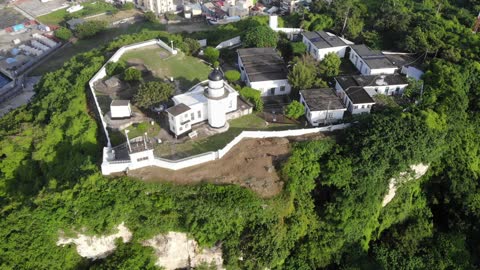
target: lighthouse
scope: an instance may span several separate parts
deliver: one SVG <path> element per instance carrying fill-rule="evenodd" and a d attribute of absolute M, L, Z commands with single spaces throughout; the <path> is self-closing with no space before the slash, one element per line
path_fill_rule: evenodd
<path fill-rule="evenodd" d="M 205 94 L 208 101 L 207 109 L 208 115 L 208 122 L 211 127 L 216 128 L 223 128 L 226 124 L 226 113 L 227 109 L 226 106 L 226 100 L 228 96 L 228 93 L 225 89 L 223 77 L 223 73 L 217 67 L 209 74 L 208 79 L 208 88 Z"/>

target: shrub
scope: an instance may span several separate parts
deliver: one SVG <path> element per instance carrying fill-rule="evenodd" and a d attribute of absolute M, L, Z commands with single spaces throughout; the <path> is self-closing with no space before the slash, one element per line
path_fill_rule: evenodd
<path fill-rule="evenodd" d="M 303 115 L 304 115 L 305 111 L 305 107 L 299 102 L 295 100 L 287 106 L 285 113 L 286 116 L 293 119 L 297 119 Z"/>
<path fill-rule="evenodd" d="M 88 21 L 86 22 L 81 24 L 77 26 L 76 25 L 75 33 L 78 38 L 82 39 L 91 37 L 102 31 L 106 29 L 107 25 L 108 24 L 104 21 Z"/>
<path fill-rule="evenodd" d="M 226 78 L 228 82 L 232 83 L 238 81 L 240 79 L 241 75 L 238 71 L 234 70 L 230 70 L 226 72 L 225 73 L 225 78 Z"/>
<path fill-rule="evenodd" d="M 130 2 L 123 4 L 121 8 L 123 10 L 130 10 L 134 9 L 135 5 L 131 2 Z"/>
<path fill-rule="evenodd" d="M 73 34 L 72 31 L 64 27 L 61 27 L 54 31 L 55 38 L 56 37 L 62 40 L 67 40 L 71 38 Z"/>
<path fill-rule="evenodd" d="M 152 81 L 154 82 L 149 82 L 141 85 L 137 93 L 134 97 L 134 101 L 137 106 L 143 108 L 148 108 L 159 103 L 168 99 L 174 92 L 174 87 L 171 83 L 158 82 Z"/>
<path fill-rule="evenodd" d="M 144 13 L 144 16 L 146 20 L 153 23 L 157 23 L 158 21 L 158 19 L 156 15 L 152 11 L 148 11 Z"/>
<path fill-rule="evenodd" d="M 127 68 L 124 72 L 124 80 L 127 81 L 138 81 L 142 79 L 142 76 L 141 71 L 133 67 L 129 67 L 131 68 Z"/>
<path fill-rule="evenodd" d="M 212 64 L 216 62 L 218 60 L 220 53 L 221 52 L 217 49 L 209 46 L 210 47 L 206 47 L 204 51 L 204 56 L 207 61 Z"/>
<path fill-rule="evenodd" d="M 249 101 L 254 104 L 256 110 L 259 111 L 263 111 L 263 101 L 261 98 L 261 92 L 258 90 L 248 87 L 244 87 L 238 91 L 241 96 Z"/>
<path fill-rule="evenodd" d="M 117 62 L 108 62 L 105 67 L 107 75 L 110 76 L 111 76 L 123 73 L 125 71 L 126 67 L 126 63 L 123 61 L 119 61 Z"/>
<path fill-rule="evenodd" d="M 269 27 L 270 26 L 262 25 L 257 27 L 256 27 L 249 30 L 242 39 L 246 47 L 275 47 L 277 43 L 278 38 L 278 34 Z"/>

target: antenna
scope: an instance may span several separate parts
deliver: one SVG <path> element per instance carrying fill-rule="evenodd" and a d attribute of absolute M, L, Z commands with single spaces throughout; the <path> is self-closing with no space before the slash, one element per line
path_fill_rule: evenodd
<path fill-rule="evenodd" d="M 125 129 L 125 135 L 127 140 L 127 144 L 129 149 L 129 152 L 133 152 L 132 151 L 130 143 L 128 136 L 129 130 L 127 129 Z"/>

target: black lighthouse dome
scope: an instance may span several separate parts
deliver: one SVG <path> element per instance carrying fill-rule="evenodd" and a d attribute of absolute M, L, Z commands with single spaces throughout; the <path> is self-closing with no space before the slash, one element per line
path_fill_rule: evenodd
<path fill-rule="evenodd" d="M 218 67 L 216 68 L 209 74 L 208 79 L 211 81 L 219 81 L 223 80 L 223 74 L 218 68 Z"/>

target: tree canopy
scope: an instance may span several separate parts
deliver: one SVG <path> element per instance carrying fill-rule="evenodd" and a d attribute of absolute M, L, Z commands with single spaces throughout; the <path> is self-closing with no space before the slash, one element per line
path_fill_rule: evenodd
<path fill-rule="evenodd" d="M 273 30 L 269 27 L 265 25 L 261 25 L 250 29 L 249 28 L 242 39 L 242 41 L 246 47 L 276 47 L 278 39 L 278 34 Z"/>
<path fill-rule="evenodd" d="M 134 97 L 134 101 L 136 106 L 147 109 L 154 105 L 156 105 L 164 101 L 168 100 L 173 94 L 175 90 L 174 86 L 170 83 L 160 82 L 152 81 L 154 82 L 148 82 L 141 85 L 140 86 L 137 93 Z"/>

